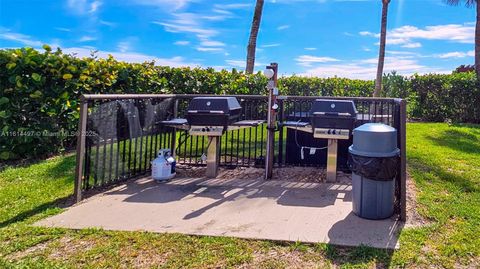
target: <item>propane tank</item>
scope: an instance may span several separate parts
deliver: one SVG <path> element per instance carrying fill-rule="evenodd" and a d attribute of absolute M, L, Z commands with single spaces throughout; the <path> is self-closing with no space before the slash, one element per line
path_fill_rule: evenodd
<path fill-rule="evenodd" d="M 152 161 L 152 178 L 157 181 L 165 181 L 171 179 L 176 175 L 175 168 L 176 162 L 172 155 L 171 151 L 168 148 L 159 150 L 157 158 Z"/>

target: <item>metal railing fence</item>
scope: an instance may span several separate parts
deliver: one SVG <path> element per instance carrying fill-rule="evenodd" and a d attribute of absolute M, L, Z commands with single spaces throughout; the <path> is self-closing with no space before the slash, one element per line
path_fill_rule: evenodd
<path fill-rule="evenodd" d="M 77 145 L 77 163 L 75 189 L 77 201 L 81 200 L 82 192 L 98 187 L 102 187 L 147 174 L 151 171 L 151 162 L 156 156 L 159 149 L 168 148 L 175 150 L 177 163 L 185 165 L 206 165 L 201 157 L 206 151 L 208 141 L 207 137 L 189 136 L 187 131 L 166 127 L 158 122 L 184 116 L 190 100 L 199 95 L 153 94 L 119 94 L 115 95 L 84 95 L 81 99 L 79 130 Z M 279 107 L 277 115 L 278 128 L 276 128 L 274 147 L 274 166 L 303 165 L 323 166 L 322 163 L 305 163 L 291 155 L 296 150 L 291 148 L 293 131 L 282 126 L 281 122 L 288 120 L 305 120 L 312 103 L 315 99 L 322 98 L 353 100 L 358 111 L 357 125 L 369 122 L 381 122 L 396 128 L 398 132 L 398 144 L 402 153 L 397 182 L 397 200 L 402 210 L 405 200 L 405 142 L 406 105 L 404 100 L 388 98 L 338 97 L 293 96 L 279 96 L 277 100 Z M 231 167 L 243 166 L 248 167 L 264 167 L 266 148 L 266 123 L 256 127 L 227 131 L 220 139 L 220 165 Z M 266 120 L 268 97 L 255 95 L 229 95 L 236 97 L 242 107 L 241 120 Z"/>

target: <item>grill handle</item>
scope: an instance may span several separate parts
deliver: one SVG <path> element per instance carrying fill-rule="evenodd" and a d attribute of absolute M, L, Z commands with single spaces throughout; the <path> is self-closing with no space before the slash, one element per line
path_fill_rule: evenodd
<path fill-rule="evenodd" d="M 188 110 L 188 113 L 196 113 L 213 114 L 225 114 L 225 112 L 220 110 Z"/>
<path fill-rule="evenodd" d="M 335 116 L 351 116 L 351 114 L 350 113 L 334 112 L 315 112 L 312 114 L 317 115 Z"/>

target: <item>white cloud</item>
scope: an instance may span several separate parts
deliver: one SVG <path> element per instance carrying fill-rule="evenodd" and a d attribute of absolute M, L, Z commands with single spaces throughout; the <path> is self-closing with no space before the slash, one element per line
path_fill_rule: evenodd
<path fill-rule="evenodd" d="M 153 56 L 140 53 L 132 52 L 124 53 L 120 52 L 96 51 L 96 56 L 100 58 L 108 58 L 109 55 L 112 55 L 116 60 L 134 63 L 141 63 L 145 62 L 154 61 L 156 65 L 176 67 L 188 66 L 193 67 L 200 66 L 199 64 L 186 62 L 184 58 L 179 56 L 168 58 L 160 58 Z M 63 49 L 63 52 L 67 54 L 74 54 L 75 56 L 80 58 L 85 57 L 90 57 L 92 50 L 85 48 L 72 47 Z"/>
<path fill-rule="evenodd" d="M 440 54 L 434 55 L 435 58 L 439 58 L 443 59 L 450 58 L 461 58 L 470 57 L 474 57 L 475 53 L 473 50 L 472 51 L 464 52 L 451 52 Z"/>
<path fill-rule="evenodd" d="M 179 40 L 181 41 L 177 41 L 174 43 L 175 45 L 184 46 L 189 45 L 191 43 L 188 41 Z"/>
<path fill-rule="evenodd" d="M 280 25 L 282 26 L 278 26 L 277 29 L 278 30 L 280 31 L 283 30 L 290 28 L 290 25 Z"/>
<path fill-rule="evenodd" d="M 304 73 L 300 75 L 304 76 L 331 77 L 337 76 L 358 79 L 374 79 L 376 75 L 378 59 L 376 58 L 368 58 L 370 59 L 354 60 L 347 64 L 335 64 L 331 65 L 327 64 L 322 64 L 313 68 L 310 68 Z M 421 65 L 416 59 L 411 58 L 411 56 L 391 56 L 385 58 L 384 74 L 392 71 L 396 71 L 400 74 L 405 75 L 411 75 L 415 73 L 423 74 L 424 73 L 450 73 L 452 70 L 445 70 L 438 68 Z"/>
<path fill-rule="evenodd" d="M 232 4 L 215 4 L 214 7 L 218 9 L 248 9 L 248 8 L 252 7 L 252 4 L 246 3 L 234 3 Z"/>
<path fill-rule="evenodd" d="M 123 53 L 129 51 L 131 49 L 131 45 L 130 42 L 126 41 L 122 41 L 118 43 L 117 46 L 118 51 L 122 52 Z"/>
<path fill-rule="evenodd" d="M 314 47 L 307 47 L 303 49 L 306 49 L 304 50 L 313 51 L 318 49 Z"/>
<path fill-rule="evenodd" d="M 225 43 L 218 41 L 206 40 L 202 40 L 200 43 L 201 46 L 208 47 L 221 47 L 225 46 Z"/>
<path fill-rule="evenodd" d="M 170 32 L 179 33 L 190 33 L 202 35 L 207 36 L 213 36 L 218 34 L 218 31 L 211 29 L 206 29 L 199 27 L 195 27 L 191 25 L 186 25 L 169 23 L 157 22 L 153 22 L 153 23 L 164 26 L 166 31 Z"/>
<path fill-rule="evenodd" d="M 89 15 L 96 13 L 101 5 L 102 5 L 102 2 L 98 0 L 67 0 L 67 6 L 71 12 L 81 15 L 86 15 L 91 14 Z"/>
<path fill-rule="evenodd" d="M 244 68 L 246 67 L 246 61 L 244 60 L 226 60 L 226 63 L 230 66 Z M 256 61 L 254 65 L 255 67 L 266 65 L 265 63 L 260 62 Z"/>
<path fill-rule="evenodd" d="M 215 40 L 210 39 L 220 33 L 215 29 L 202 25 L 202 19 L 206 19 L 199 14 L 187 13 L 177 13 L 173 14 L 175 18 L 166 22 L 160 22 L 156 21 L 152 23 L 160 25 L 165 28 L 165 31 L 177 33 L 188 34 L 194 34 L 198 39 L 199 43 L 196 49 L 202 52 L 219 52 L 224 51 L 225 43 Z M 181 43 L 175 43 L 178 45 L 188 45 L 182 41 Z"/>
<path fill-rule="evenodd" d="M 428 26 L 421 28 L 409 25 L 396 28 L 387 32 L 387 44 L 392 45 L 400 45 L 406 48 L 417 48 L 422 46 L 419 42 L 414 42 L 414 40 L 441 40 L 459 43 L 463 43 L 474 44 L 474 36 L 475 26 L 469 23 L 464 24 L 452 24 Z M 379 38 L 380 34 L 366 31 L 362 31 L 358 33 L 362 36 L 366 36 Z"/>
<path fill-rule="evenodd" d="M 282 44 L 276 43 L 274 44 L 266 44 L 261 46 L 262 48 L 277 47 L 281 45 Z"/>
<path fill-rule="evenodd" d="M 132 0 L 127 3 L 137 4 L 138 5 L 155 6 L 171 10 L 178 10 L 187 6 L 193 0 Z"/>
<path fill-rule="evenodd" d="M 421 43 L 417 42 L 412 42 L 414 43 L 408 43 L 404 45 L 403 45 L 400 47 L 407 48 L 418 48 L 422 46 Z"/>
<path fill-rule="evenodd" d="M 98 22 L 103 25 L 105 25 L 111 27 L 116 27 L 117 25 L 117 24 L 112 22 L 101 20 Z"/>
<path fill-rule="evenodd" d="M 90 4 L 90 8 L 88 12 L 91 13 L 95 13 L 102 4 L 102 2 L 98 1 L 94 1 Z"/>
<path fill-rule="evenodd" d="M 362 36 L 380 37 L 379 36 L 379 34 L 377 34 L 367 31 L 362 31 L 358 33 Z"/>
<path fill-rule="evenodd" d="M 447 40 L 455 42 L 464 43 L 474 43 L 474 33 L 475 27 L 470 25 L 450 24 L 446 25 L 426 26 L 423 30 L 414 26 L 404 26 L 393 30 L 388 34 L 392 37 L 413 39 L 418 38 L 418 39 L 439 40 Z"/>
<path fill-rule="evenodd" d="M 87 36 L 83 36 L 77 41 L 82 42 L 88 42 L 96 40 L 96 38 L 91 36 L 85 35 Z"/>
<path fill-rule="evenodd" d="M 295 59 L 300 66 L 309 67 L 313 65 L 311 64 L 317 63 L 336 62 L 340 60 L 330 57 L 322 57 L 307 55 L 301 55 Z"/>
<path fill-rule="evenodd" d="M 0 39 L 12 41 L 28 46 L 33 47 L 40 47 L 44 44 L 41 41 L 33 39 L 31 36 L 22 34 L 20 33 L 11 32 L 9 29 L 3 28 L 0 27 Z"/>
<path fill-rule="evenodd" d="M 205 52 L 223 52 L 224 49 L 223 48 L 211 47 L 198 47 L 196 48 L 198 51 Z"/>

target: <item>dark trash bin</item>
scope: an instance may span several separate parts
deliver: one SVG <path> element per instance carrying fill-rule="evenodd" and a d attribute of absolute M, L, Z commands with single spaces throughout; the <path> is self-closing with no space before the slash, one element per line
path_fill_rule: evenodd
<path fill-rule="evenodd" d="M 397 132 L 395 128 L 381 123 L 367 123 L 353 130 L 353 143 L 349 148 L 349 167 L 352 171 L 352 196 L 353 212 L 360 217 L 368 219 L 384 219 L 392 216 L 394 210 L 395 194 L 395 178 L 397 174 L 399 166 L 399 150 L 397 147 Z"/>

